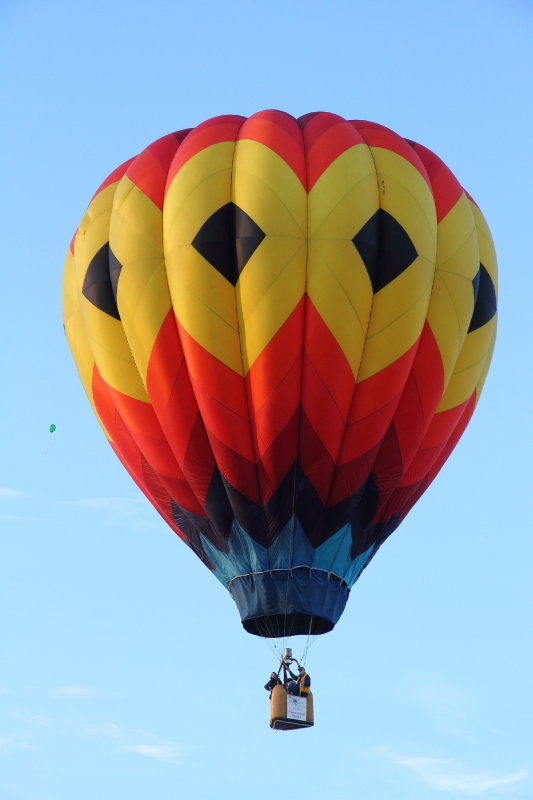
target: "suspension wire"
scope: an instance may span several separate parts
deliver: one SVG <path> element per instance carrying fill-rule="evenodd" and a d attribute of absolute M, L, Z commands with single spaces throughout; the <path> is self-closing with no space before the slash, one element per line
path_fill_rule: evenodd
<path fill-rule="evenodd" d="M 306 641 L 302 657 L 301 658 L 302 663 L 305 667 L 305 662 L 307 655 L 307 654 L 309 647 L 309 643 L 313 622 L 313 615 L 311 615 L 310 618 L 309 629 L 307 635 Z"/>
<path fill-rule="evenodd" d="M 281 652 L 279 648 L 279 639 L 273 626 L 269 621 L 267 617 L 263 618 L 258 618 L 256 621 L 257 627 L 259 634 L 263 639 L 276 658 L 276 660 L 281 660 Z"/>
<path fill-rule="evenodd" d="M 263 618 L 268 637 L 272 639 L 276 639 L 276 632 L 272 622 L 271 624 L 268 617 Z"/>
<path fill-rule="evenodd" d="M 260 618 L 257 622 L 258 622 L 258 627 L 260 631 L 262 636 L 265 638 L 271 639 L 268 622 L 264 618 Z"/>
<path fill-rule="evenodd" d="M 313 634 L 310 638 L 305 650 L 304 654 L 302 658 L 304 666 L 305 666 L 306 659 L 309 651 L 313 645 L 314 645 L 318 638 L 318 634 Z"/>
<path fill-rule="evenodd" d="M 275 657 L 276 661 L 280 660 L 280 657 L 278 652 L 277 651 L 276 646 L 270 638 L 264 636 L 260 637 L 262 638 L 266 645 L 271 651 Z"/>
<path fill-rule="evenodd" d="M 257 619 L 257 627 L 259 634 L 265 643 L 273 653 L 277 660 L 278 655 L 276 651 L 274 643 L 273 644 L 272 639 L 268 634 L 268 627 L 263 620 Z"/>
<path fill-rule="evenodd" d="M 272 640 L 277 638 L 275 634 L 276 634 L 276 632 L 271 623 L 267 622 L 266 625 L 266 629 L 268 637 Z"/>

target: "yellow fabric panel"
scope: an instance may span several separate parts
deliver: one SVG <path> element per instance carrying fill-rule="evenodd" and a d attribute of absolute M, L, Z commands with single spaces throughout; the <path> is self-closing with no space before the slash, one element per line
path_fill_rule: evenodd
<path fill-rule="evenodd" d="M 69 247 L 65 260 L 64 267 L 62 290 L 62 304 L 63 320 L 67 338 L 69 340 L 69 330 L 76 327 L 80 322 L 81 313 L 79 307 L 76 278 L 74 257 Z"/>
<path fill-rule="evenodd" d="M 479 257 L 481 262 L 487 270 L 491 278 L 497 294 L 498 289 L 497 262 L 495 249 L 492 237 L 488 226 L 482 213 L 473 201 L 469 201 L 474 218 L 477 232 L 479 247 Z"/>
<path fill-rule="evenodd" d="M 433 278 L 433 264 L 418 256 L 411 266 L 375 295 L 363 358 L 357 380 L 360 382 L 384 369 L 406 353 L 415 343 L 421 334 L 426 316 Z"/>
<path fill-rule="evenodd" d="M 197 342 L 216 358 L 237 373 L 242 375 L 242 361 L 239 343 L 238 327 L 235 304 L 235 290 L 213 267 L 206 268 L 204 260 L 199 255 L 187 252 L 188 258 L 183 259 L 182 266 L 187 269 L 197 267 L 197 284 L 203 279 L 202 294 L 208 298 L 211 286 L 212 301 L 210 306 L 185 284 L 180 284 L 176 276 L 170 277 L 168 273 L 172 301 L 177 320 L 193 338 Z M 216 313 L 218 308 L 222 310 L 221 314 Z"/>
<path fill-rule="evenodd" d="M 107 438 L 112 439 L 97 412 L 92 393 L 92 378 L 94 366 L 94 359 L 86 335 L 80 308 L 77 288 L 74 256 L 69 249 L 65 260 L 62 295 L 63 317 L 66 337 L 84 389 L 93 411 Z"/>
<path fill-rule="evenodd" d="M 492 280 L 497 296 L 498 288 L 497 259 L 494 244 L 490 230 L 482 213 L 474 202 L 470 201 L 470 203 L 476 226 L 479 247 L 480 261 L 487 270 Z M 490 365 L 495 345 L 497 325 L 497 314 L 490 323 L 492 330 L 492 336 L 481 372 L 476 385 L 476 400 L 479 399 Z"/>
<path fill-rule="evenodd" d="M 206 148 L 187 161 L 176 174 L 167 192 L 163 212 L 163 238 L 166 267 L 172 305 L 178 321 L 200 345 L 237 373 L 242 374 L 242 363 L 234 287 L 193 248 L 191 243 L 204 223 L 212 214 L 231 200 L 231 177 L 234 149 L 234 142 L 222 142 Z"/>
<path fill-rule="evenodd" d="M 495 336 L 496 320 L 494 316 L 490 321 L 480 328 L 468 334 L 455 367 L 454 372 L 439 405 L 436 414 L 455 407 L 468 399 L 478 384 L 486 367 L 486 357 Z"/>
<path fill-rule="evenodd" d="M 293 171 L 282 158 L 267 147 L 252 140 L 242 140 L 237 143 L 233 170 L 232 201 L 250 216 L 266 235 L 247 263 L 237 282 L 236 293 L 244 368 L 245 373 L 286 320 L 301 299 L 305 291 L 306 253 L 307 193 Z"/>
<path fill-rule="evenodd" d="M 489 345 L 479 377 L 476 384 L 476 405 L 479 400 L 490 366 L 496 339 L 496 323 L 493 327 L 492 338 Z"/>
<path fill-rule="evenodd" d="M 357 374 L 362 355 L 373 295 L 367 271 L 352 241 L 355 235 L 379 209 L 379 196 L 373 161 L 367 145 L 361 144 L 347 149 L 325 170 L 309 193 L 309 232 L 307 293 L 344 353 L 354 373 Z"/>
<path fill-rule="evenodd" d="M 374 165 L 367 146 L 362 143 L 350 148 L 337 157 L 319 178 L 309 193 L 309 241 L 325 239 L 347 239 L 351 241 L 354 236 L 378 208 L 379 196 Z"/>
<path fill-rule="evenodd" d="M 221 142 L 205 148 L 193 156 L 180 167 L 167 190 L 165 197 L 163 213 L 164 219 L 164 248 L 166 256 L 171 256 L 174 247 L 182 247 L 190 244 L 205 221 L 219 208 L 231 200 L 231 175 L 235 145 L 235 142 Z"/>
<path fill-rule="evenodd" d="M 305 244 L 293 240 L 289 242 L 273 238 L 270 242 L 266 238 L 261 245 L 264 250 L 251 267 L 250 273 L 262 270 L 265 275 L 269 268 L 283 266 L 282 270 L 277 272 L 272 282 L 258 303 L 256 303 L 245 319 L 242 315 L 247 311 L 247 298 L 240 279 L 237 285 L 237 300 L 242 348 L 243 369 L 245 375 L 252 365 L 293 311 L 305 292 L 306 252 Z M 279 259 L 275 259 L 277 251 L 281 251 Z M 248 266 L 244 271 L 243 275 L 247 272 Z M 293 248 L 296 252 L 290 253 Z"/>
<path fill-rule="evenodd" d="M 368 329 L 366 345 L 358 375 L 358 381 L 364 380 L 391 364 L 411 348 L 420 336 L 426 317 L 434 275 L 437 233 L 436 213 L 433 197 L 429 187 L 419 171 L 409 162 L 397 154 L 383 148 L 373 147 L 371 151 L 376 170 L 380 196 L 380 206 L 400 224 L 408 235 L 419 255 L 411 265 L 375 295 Z"/>
<path fill-rule="evenodd" d="M 134 361 L 120 321 L 97 308 L 81 294 L 86 271 L 93 257 L 108 241 L 111 212 L 116 184 L 112 184 L 97 195 L 91 203 L 80 225 L 74 248 L 78 293 L 83 320 L 89 344 L 99 371 L 104 380 L 115 389 L 134 398 L 148 402 L 148 398 Z"/>
<path fill-rule="evenodd" d="M 306 192 L 299 179 L 283 158 L 261 143 L 252 140 L 244 139 L 238 141 L 235 148 L 233 171 L 232 200 L 251 216 L 267 235 L 305 238 L 307 225 L 307 197 Z"/>
<path fill-rule="evenodd" d="M 444 386 L 448 385 L 468 330 L 473 310 L 474 296 L 472 282 L 479 269 L 479 250 L 475 224 L 468 200 L 464 192 L 458 202 L 440 222 L 438 228 L 437 262 L 435 280 L 428 312 L 428 321 L 440 351 L 444 374 Z"/>
<path fill-rule="evenodd" d="M 117 304 L 127 340 L 142 380 L 145 386 L 149 359 L 156 337 L 171 306 L 163 255 L 163 223 L 161 210 L 136 186 L 125 176 L 118 186 L 115 194 L 109 232 L 111 249 L 123 268 L 118 283 Z"/>
<path fill-rule="evenodd" d="M 479 249 L 477 244 L 476 225 L 471 209 L 471 205 L 464 191 L 455 204 L 438 224 L 437 259 L 437 269 L 465 277 L 470 281 L 475 275 L 479 265 Z"/>
<path fill-rule="evenodd" d="M 440 403 L 438 412 L 450 409 L 467 400 L 475 389 L 477 402 L 487 373 L 495 341 L 497 322 L 497 314 L 484 325 L 467 334 L 453 370 L 452 376 Z M 497 261 L 492 238 L 484 217 L 476 205 L 465 196 L 465 202 L 475 226 L 475 236 L 478 246 L 478 258 L 472 277 L 477 273 L 481 262 L 491 277 L 497 292 Z M 471 288 L 472 296 L 471 306 L 473 310 L 473 291 Z M 466 327 L 471 323 L 469 317 Z"/>
<path fill-rule="evenodd" d="M 384 148 L 370 147 L 375 164 L 380 190 L 380 206 L 398 221 L 409 235 L 419 255 L 431 262 L 434 262 L 437 240 L 437 226 L 435 206 L 431 190 L 419 171 L 408 161 L 397 154 Z"/>
<path fill-rule="evenodd" d="M 372 287 L 365 267 L 351 240 L 347 241 L 340 240 L 316 241 L 309 244 L 307 293 L 341 348 L 355 376 L 358 372 L 363 352 L 373 296 Z"/>

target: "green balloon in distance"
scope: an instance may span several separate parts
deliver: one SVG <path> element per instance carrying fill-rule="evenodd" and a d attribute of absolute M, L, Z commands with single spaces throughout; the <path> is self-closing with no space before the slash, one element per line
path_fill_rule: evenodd
<path fill-rule="evenodd" d="M 49 427 L 49 432 L 52 433 L 56 430 L 56 426 L 55 424 L 51 424 Z"/>

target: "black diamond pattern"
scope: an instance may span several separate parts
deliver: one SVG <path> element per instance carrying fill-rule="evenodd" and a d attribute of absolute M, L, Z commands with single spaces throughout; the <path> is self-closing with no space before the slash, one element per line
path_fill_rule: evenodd
<path fill-rule="evenodd" d="M 122 264 L 118 260 L 110 247 L 109 250 L 109 270 L 111 283 L 114 296 L 117 302 L 117 292 L 118 282 L 122 268 Z"/>
<path fill-rule="evenodd" d="M 480 262 L 480 267 L 472 282 L 474 294 L 474 309 L 468 332 L 476 330 L 484 325 L 495 315 L 497 307 L 496 291 L 490 275 L 484 266 Z"/>
<path fill-rule="evenodd" d="M 352 240 L 363 261 L 368 273 L 375 294 L 377 292 L 397 277 L 411 265 L 416 258 L 418 254 L 408 234 L 395 218 L 383 209 L 379 209 L 365 224 Z"/>
<path fill-rule="evenodd" d="M 192 243 L 195 250 L 226 278 L 234 286 L 240 274 L 255 251 L 265 237 L 265 234 L 249 215 L 231 201 L 223 206 L 208 218 L 196 235 Z"/>
<path fill-rule="evenodd" d="M 94 305 L 102 311 L 120 321 L 116 300 L 116 287 L 121 266 L 109 248 L 109 243 L 106 243 L 95 255 L 91 261 L 86 272 L 82 289 L 83 295 Z"/>

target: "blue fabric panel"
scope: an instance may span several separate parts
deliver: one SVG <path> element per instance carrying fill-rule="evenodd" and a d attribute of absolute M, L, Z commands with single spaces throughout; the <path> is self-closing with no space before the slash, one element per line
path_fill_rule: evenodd
<path fill-rule="evenodd" d="M 337 577 L 324 571 L 306 567 L 296 567 L 292 569 L 276 570 L 241 576 L 234 579 L 229 586 L 229 590 L 238 607 L 242 621 L 268 616 L 297 614 L 320 617 L 329 620 L 334 626 L 344 610 L 350 591 L 346 583 Z"/>
<path fill-rule="evenodd" d="M 241 575 L 279 569 L 286 569 L 302 566 L 324 570 L 343 578 L 350 588 L 355 582 L 374 553 L 376 546 L 372 545 L 365 551 L 352 559 L 352 532 L 349 524 L 343 526 L 329 538 L 315 549 L 306 535 L 298 518 L 294 516 L 284 527 L 272 544 L 268 547 L 264 547 L 247 535 L 237 521 L 233 521 L 228 543 L 228 552 L 221 553 L 204 535 L 200 534 L 203 549 L 213 565 L 216 577 L 228 588 L 230 581 Z"/>

